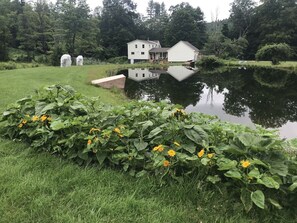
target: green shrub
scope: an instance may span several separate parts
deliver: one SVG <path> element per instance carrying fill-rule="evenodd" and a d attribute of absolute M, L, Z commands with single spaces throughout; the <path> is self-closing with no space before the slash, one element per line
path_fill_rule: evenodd
<path fill-rule="evenodd" d="M 126 56 L 121 56 L 119 57 L 114 57 L 107 60 L 107 62 L 115 64 L 124 64 L 128 63 L 128 57 Z"/>
<path fill-rule="evenodd" d="M 255 54 L 256 60 L 270 60 L 274 66 L 280 63 L 280 61 L 289 59 L 292 55 L 292 51 L 291 47 L 288 44 L 282 43 L 278 44 L 276 44 L 266 45 L 259 49 L 256 54 L 256 56 Z"/>
<path fill-rule="evenodd" d="M 235 195 L 239 197 L 248 212 L 254 205 L 262 209 L 269 206 L 280 208 L 292 205 L 296 202 L 297 176 L 297 166 L 296 153 L 287 153 L 286 149 L 295 143 L 287 143 L 280 139 L 276 133 L 259 127 L 253 129 L 240 125 L 223 122 L 214 117 L 198 113 L 187 114 L 178 106 L 164 103 L 142 102 L 130 102 L 123 106 L 105 106 L 97 103 L 96 99 L 84 97 L 76 92 L 71 87 L 55 85 L 39 90 L 35 95 L 21 99 L 5 111 L 2 116 L 3 127 L 2 134 L 14 140 L 18 139 L 30 144 L 30 146 L 39 150 L 45 150 L 53 154 L 57 154 L 85 165 L 94 164 L 100 167 L 107 166 L 119 168 L 133 176 L 140 177 L 146 175 L 152 175 L 159 179 L 161 184 L 172 180 L 183 181 L 185 177 L 195 177 L 211 185 L 215 185 L 221 191 L 228 191 L 228 195 Z"/>
<path fill-rule="evenodd" d="M 8 62 L 6 63 L 0 63 L 0 70 L 12 70 L 17 68 L 17 64 L 13 62 Z"/>
<path fill-rule="evenodd" d="M 206 57 L 202 57 L 201 60 L 199 60 L 196 64 L 197 66 L 207 69 L 211 69 L 220 67 L 224 65 L 224 64 L 221 59 L 218 58 L 214 56 L 204 56 Z"/>

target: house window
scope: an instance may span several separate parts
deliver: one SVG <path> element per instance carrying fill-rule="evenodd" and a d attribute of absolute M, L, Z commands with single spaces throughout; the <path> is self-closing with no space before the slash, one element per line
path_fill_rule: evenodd
<path fill-rule="evenodd" d="M 137 72 L 135 76 L 138 77 L 138 73 Z"/>
<path fill-rule="evenodd" d="M 142 48 L 145 48 L 145 46 L 146 45 L 142 44 Z"/>
<path fill-rule="evenodd" d="M 131 51 L 131 55 L 134 55 L 136 53 L 132 52 Z"/>
<path fill-rule="evenodd" d="M 145 77 L 145 76 L 144 72 L 142 76 Z"/>
<path fill-rule="evenodd" d="M 146 53 L 142 52 L 141 51 L 141 55 L 144 55 Z"/>
<path fill-rule="evenodd" d="M 136 49 L 138 47 L 136 43 L 135 46 Z"/>

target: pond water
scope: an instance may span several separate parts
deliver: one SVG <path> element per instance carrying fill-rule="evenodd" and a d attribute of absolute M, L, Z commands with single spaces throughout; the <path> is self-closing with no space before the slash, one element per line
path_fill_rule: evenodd
<path fill-rule="evenodd" d="M 218 116 L 221 120 L 243 124 L 252 127 L 256 124 L 262 125 L 267 128 L 278 129 L 282 138 L 297 138 L 297 74 L 292 71 L 261 68 L 254 69 L 236 68 L 230 69 L 226 68 L 213 71 L 201 71 L 180 66 L 171 66 L 165 70 L 151 69 L 139 69 L 135 68 L 118 72 L 127 76 L 125 88 L 125 92 L 128 97 L 133 99 L 158 101 L 165 100 L 177 104 L 183 105 L 187 112 L 200 112 Z"/>

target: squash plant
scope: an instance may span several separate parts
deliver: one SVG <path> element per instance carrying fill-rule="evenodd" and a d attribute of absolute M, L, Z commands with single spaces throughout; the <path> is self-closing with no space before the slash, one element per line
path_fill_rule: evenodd
<path fill-rule="evenodd" d="M 289 143 L 279 138 L 276 132 L 267 130 L 259 126 L 255 130 L 244 126 L 220 121 L 215 117 L 197 113 L 187 114 L 180 106 L 165 103 L 141 102 L 132 101 L 122 106 L 108 106 L 100 104 L 97 99 L 84 97 L 69 86 L 53 85 L 37 91 L 35 95 L 21 99 L 4 111 L 1 120 L 4 124 L 1 130 L 2 134 L 14 140 L 18 139 L 29 144 L 37 150 L 45 150 L 72 160 L 82 165 L 94 164 L 100 167 L 108 166 L 119 168 L 133 176 L 140 177 L 146 175 L 154 175 L 161 184 L 174 180 L 182 182 L 185 177 L 196 177 L 205 182 L 225 188 L 239 197 L 247 212 L 254 206 L 264 209 L 269 206 L 280 208 L 287 206 L 296 201 L 297 175 L 297 163 L 294 143 Z"/>

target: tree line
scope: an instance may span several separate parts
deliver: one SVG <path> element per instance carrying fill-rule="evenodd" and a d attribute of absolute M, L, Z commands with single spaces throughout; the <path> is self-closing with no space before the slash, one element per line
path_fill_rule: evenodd
<path fill-rule="evenodd" d="M 137 39 L 158 39 L 164 47 L 172 46 L 180 40 L 188 41 L 200 49 L 206 54 L 210 54 L 225 58 L 253 59 L 258 49 L 268 44 L 287 43 L 293 51 L 292 55 L 296 60 L 297 50 L 297 5 L 296 0 L 262 0 L 259 6 L 252 0 L 234 0 L 230 7 L 230 17 L 225 20 L 206 23 L 203 13 L 199 7 L 195 8 L 186 2 L 167 8 L 164 2 L 160 3 L 150 0 L 147 7 L 147 14 L 143 15 L 137 12 L 137 4 L 130 0 L 103 0 L 103 6 L 95 8 L 92 12 L 85 0 L 58 0 L 54 3 L 43 0 L 38 0 L 33 3 L 24 3 L 19 0 L 0 0 L 0 61 L 14 60 L 25 61 L 32 61 L 38 58 L 43 62 L 58 66 L 60 54 L 68 53 L 74 56 L 81 54 L 85 56 L 101 60 L 127 55 L 127 42 Z M 23 54 L 17 54 L 20 50 Z"/>

